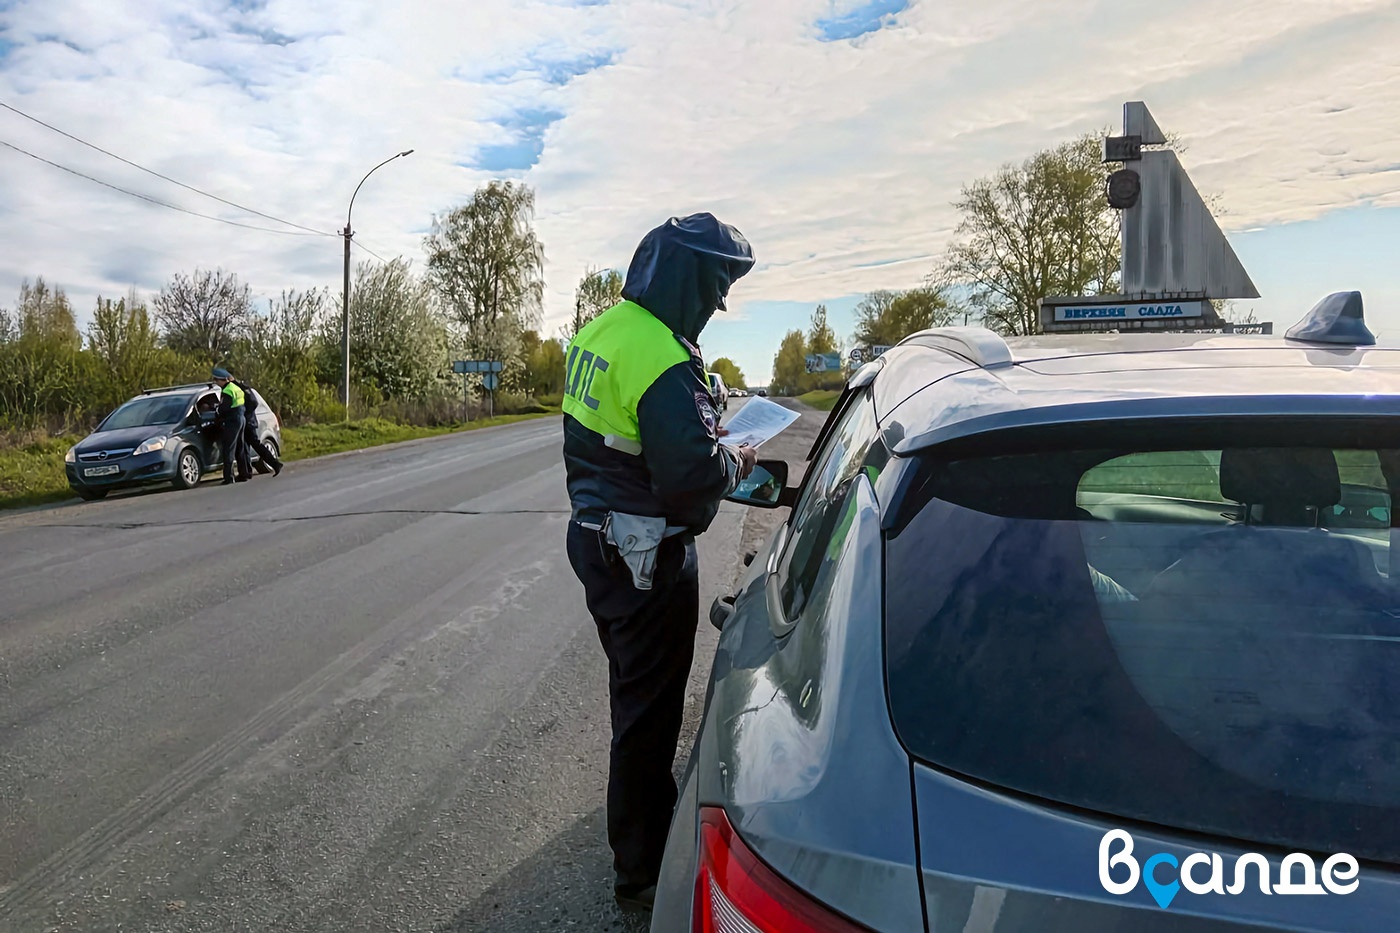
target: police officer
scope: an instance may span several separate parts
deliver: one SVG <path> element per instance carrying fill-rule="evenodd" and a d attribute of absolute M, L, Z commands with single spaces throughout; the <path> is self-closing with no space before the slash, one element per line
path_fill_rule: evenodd
<path fill-rule="evenodd" d="M 249 462 L 245 474 L 252 478 L 251 454 L 256 452 L 262 462 L 273 469 L 274 476 L 280 475 L 283 464 L 264 443 L 260 436 L 257 413 L 258 409 L 258 396 L 245 381 L 232 380 L 245 395 L 245 407 L 244 450 Z M 244 469 L 240 462 L 240 470 Z"/>
<path fill-rule="evenodd" d="M 218 419 L 221 429 L 221 454 L 223 462 L 223 485 L 235 483 L 234 468 L 236 464 L 240 474 L 236 480 L 241 483 L 250 479 L 251 467 L 244 440 L 246 399 L 243 390 L 233 381 L 230 373 L 224 368 L 215 368 L 212 373 L 214 381 L 221 389 Z"/>
<path fill-rule="evenodd" d="M 622 292 L 623 300 L 584 327 L 569 344 L 564 404 L 564 453 L 572 512 L 566 546 L 608 659 L 612 735 L 607 801 L 608 837 L 614 855 L 615 897 L 622 906 L 650 908 L 677 792 L 672 773 L 699 614 L 699 594 L 694 538 L 709 527 L 721 501 L 752 469 L 757 454 L 751 447 L 731 448 L 719 443 L 723 432 L 697 344 L 703 327 L 716 310 L 722 310 L 731 284 L 752 269 L 751 246 L 736 229 L 705 213 L 672 219 L 645 235 L 632 260 Z"/>

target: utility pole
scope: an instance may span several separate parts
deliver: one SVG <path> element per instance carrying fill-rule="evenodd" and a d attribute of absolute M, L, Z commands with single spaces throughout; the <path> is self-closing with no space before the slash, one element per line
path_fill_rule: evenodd
<path fill-rule="evenodd" d="M 342 314 L 342 348 L 343 380 L 341 398 L 344 404 L 344 420 L 349 421 L 350 401 L 350 360 L 349 337 L 351 241 L 353 236 L 351 221 L 354 200 L 363 184 L 374 171 L 393 160 L 411 154 L 414 150 L 410 149 L 396 154 L 375 166 L 364 176 L 356 187 L 349 204 L 346 224 L 342 234 L 344 238 L 344 268 Z"/>
<path fill-rule="evenodd" d="M 342 345 L 343 381 L 341 399 L 344 405 L 344 420 L 349 421 L 350 391 L 349 317 L 351 250 L 351 240 L 353 235 L 347 215 L 347 224 L 343 231 L 344 243 L 344 265 L 342 315 Z"/>

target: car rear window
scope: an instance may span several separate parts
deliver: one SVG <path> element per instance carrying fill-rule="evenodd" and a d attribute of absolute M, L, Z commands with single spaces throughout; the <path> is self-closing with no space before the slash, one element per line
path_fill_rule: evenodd
<path fill-rule="evenodd" d="M 1216 446 L 1144 451 L 1104 447 L 925 458 L 918 468 L 918 491 L 887 524 L 887 657 L 892 715 L 903 742 L 919 758 L 950 771 L 1031 795 L 1130 819 L 1278 846 L 1400 862 L 1400 589 L 1400 553 L 1392 554 L 1391 492 L 1400 486 L 1400 449 L 1358 446 Z M 1308 433 L 1283 431 L 1276 436 L 1295 442 Z"/>

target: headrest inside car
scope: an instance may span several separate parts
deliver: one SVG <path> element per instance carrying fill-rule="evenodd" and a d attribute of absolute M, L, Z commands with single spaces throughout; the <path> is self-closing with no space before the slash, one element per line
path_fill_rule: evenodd
<path fill-rule="evenodd" d="M 1340 499 L 1339 471 L 1332 451 L 1325 448 L 1230 448 L 1222 451 L 1220 465 L 1220 489 L 1225 499 L 1245 504 L 1268 504 L 1324 507 L 1336 504 Z"/>

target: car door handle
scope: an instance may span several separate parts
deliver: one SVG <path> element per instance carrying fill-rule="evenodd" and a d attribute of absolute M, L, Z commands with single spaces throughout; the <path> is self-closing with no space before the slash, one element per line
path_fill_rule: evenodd
<path fill-rule="evenodd" d="M 718 630 L 723 631 L 724 626 L 733 614 L 735 610 L 735 595 L 716 597 L 710 609 L 710 622 Z"/>

